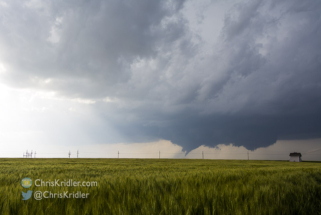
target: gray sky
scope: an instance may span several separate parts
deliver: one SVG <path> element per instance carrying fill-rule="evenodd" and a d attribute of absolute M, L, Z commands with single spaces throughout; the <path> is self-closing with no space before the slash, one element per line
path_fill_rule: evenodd
<path fill-rule="evenodd" d="M 0 142 L 10 153 L 19 150 L 19 155 L 27 149 L 42 147 L 58 151 L 63 147 L 72 148 L 82 147 L 86 150 L 98 150 L 99 146 L 118 148 L 130 151 L 135 144 L 147 145 L 156 152 L 168 145 L 170 153 L 186 153 L 201 149 L 214 150 L 223 146 L 253 151 L 287 143 L 289 153 L 295 149 L 310 151 L 321 147 L 321 4 L 320 0 L 294 1 L 272 0 L 262 1 L 254 0 L 244 1 L 176 0 L 152 1 L 147 0 L 127 1 L 116 0 L 102 1 L 85 0 L 69 1 L 54 0 L 8 1 L 0 0 L 0 116 Z"/>

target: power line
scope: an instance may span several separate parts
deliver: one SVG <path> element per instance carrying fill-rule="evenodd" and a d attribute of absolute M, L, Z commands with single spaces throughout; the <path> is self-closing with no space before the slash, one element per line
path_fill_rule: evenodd
<path fill-rule="evenodd" d="M 183 152 L 162 152 L 163 154 L 162 153 L 163 158 L 171 157 L 174 158 L 191 158 L 195 157 L 192 155 L 197 155 L 198 158 L 200 154 L 201 155 L 201 159 L 205 159 L 205 154 L 209 156 L 208 158 L 214 158 L 214 156 L 210 156 L 211 155 L 227 156 L 232 155 L 242 155 L 247 154 L 247 160 L 251 159 L 250 158 L 250 154 L 254 156 L 254 157 L 262 155 L 273 156 L 288 156 L 288 152 L 286 153 L 262 153 L 250 152 L 252 153 L 248 152 L 250 151 L 237 153 L 238 152 L 208 152 L 200 151 L 198 152 L 193 152 L 189 153 Z M 156 152 L 146 151 L 144 152 L 122 152 L 122 154 L 127 155 L 132 155 L 134 156 L 127 156 L 132 158 L 136 157 L 134 155 L 145 155 L 144 158 L 147 155 L 154 155 L 149 157 L 152 158 L 157 158 Z M 26 150 L 26 151 L 27 152 L 23 153 L 23 158 L 29 158 L 36 157 L 37 152 L 30 151 Z M 105 152 L 103 157 L 109 157 L 109 156 L 113 157 L 117 154 L 116 158 L 120 158 L 120 152 L 118 151 L 116 152 L 112 152 L 106 153 Z M 301 154 L 310 155 L 318 155 L 316 154 L 311 154 L 321 150 L 321 148 L 311 150 Z M 58 153 L 53 152 L 49 153 L 40 153 L 40 155 L 52 155 L 57 154 L 61 155 L 64 153 Z M 99 153 L 104 153 L 102 152 L 88 152 L 86 151 L 82 153 L 85 154 L 89 154 L 94 153 L 99 156 Z M 158 154 L 158 158 L 161 159 L 161 151 L 159 151 Z M 71 158 L 71 152 L 69 149 L 68 158 Z M 77 158 L 79 158 L 79 150 L 77 150 Z M 175 156 L 170 156 L 168 155 L 177 155 Z M 39 157 L 39 152 L 38 155 Z"/>
<path fill-rule="evenodd" d="M 316 149 L 312 150 L 311 150 L 307 152 L 301 153 L 304 154 L 308 154 L 313 152 L 320 151 L 321 149 L 321 148 Z"/>

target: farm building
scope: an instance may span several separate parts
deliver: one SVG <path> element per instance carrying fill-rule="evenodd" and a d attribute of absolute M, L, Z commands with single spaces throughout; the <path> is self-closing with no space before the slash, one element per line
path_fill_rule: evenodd
<path fill-rule="evenodd" d="M 301 155 L 302 157 L 301 153 L 296 152 L 290 153 L 289 157 L 290 155 L 290 161 L 295 162 L 301 162 L 302 160 L 301 159 Z"/>

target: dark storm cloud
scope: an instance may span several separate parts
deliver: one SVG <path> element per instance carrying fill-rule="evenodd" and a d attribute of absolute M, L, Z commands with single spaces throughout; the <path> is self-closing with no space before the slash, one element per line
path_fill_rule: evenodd
<path fill-rule="evenodd" d="M 313 138 L 321 136 L 321 19 L 320 14 L 321 2 L 316 0 L 302 1 L 274 1 L 251 1 L 235 4 L 226 14 L 220 36 L 213 47 L 209 46 L 198 32 L 190 30 L 188 18 L 181 13 L 186 9 L 183 1 L 163 1 L 159 2 L 147 1 L 75 1 L 71 3 L 57 1 L 25 5 L 12 1 L 8 7 L 2 8 L 0 43 L 3 48 L 0 52 L 0 61 L 4 62 L 10 71 L 4 75 L 6 82 L 19 87 L 30 87 L 56 91 L 62 96 L 73 98 L 95 99 L 99 102 L 93 105 L 97 114 L 122 134 L 122 138 L 111 139 L 104 129 L 88 128 L 88 133 L 92 134 L 97 142 L 144 142 L 159 139 L 167 139 L 190 150 L 202 145 L 214 146 L 220 143 L 230 143 L 252 149 L 273 144 L 277 139 L 288 138 Z M 107 97 L 116 102 L 103 102 Z"/>
<path fill-rule="evenodd" d="M 18 1 L 7 2 L 8 6 L 2 9 L 1 24 L 1 44 L 2 48 L 1 57 L 10 67 L 9 81 L 21 86 L 31 86 L 53 89 L 69 96 L 94 97 L 105 96 L 115 83 L 127 81 L 130 75 L 125 66 L 130 62 L 138 58 L 150 58 L 154 56 L 159 46 L 173 42 L 184 34 L 184 24 L 180 20 L 171 22 L 171 19 L 182 6 L 183 1 L 166 1 L 154 2 L 141 0 L 141 1 L 74 1 L 70 2 L 60 1 L 32 1 L 25 3 Z M 43 85 L 40 80 L 52 78 L 51 84 Z"/>

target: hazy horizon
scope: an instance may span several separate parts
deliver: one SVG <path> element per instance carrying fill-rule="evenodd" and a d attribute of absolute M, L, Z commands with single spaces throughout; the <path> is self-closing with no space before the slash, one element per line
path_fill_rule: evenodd
<path fill-rule="evenodd" d="M 176 0 L 154 1 L 144 0 L 134 1 L 91 1 L 31 0 L 22 2 L 17 0 L 0 0 L 0 143 L 3 149 L 0 153 L 0 157 L 20 157 L 28 150 L 36 151 L 39 157 L 65 157 L 70 150 L 74 158 L 78 149 L 80 157 L 112 157 L 116 157 L 118 151 L 129 156 L 158 158 L 160 150 L 164 158 L 201 158 L 202 151 L 209 159 L 247 159 L 248 151 L 253 159 L 286 160 L 290 152 L 298 151 L 304 154 L 302 160 L 321 160 L 321 107 L 321 1 L 315 0 L 300 1 L 252 0 Z"/>

